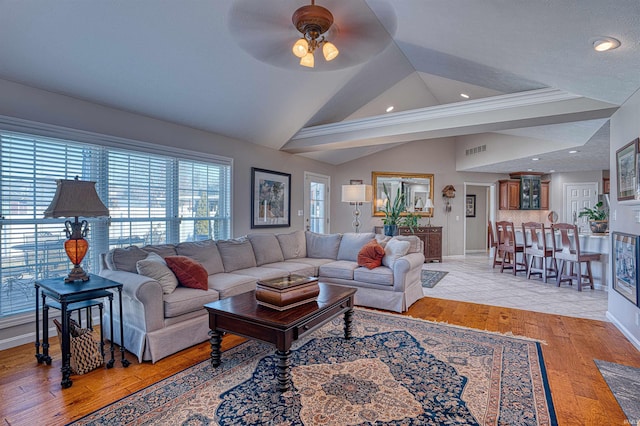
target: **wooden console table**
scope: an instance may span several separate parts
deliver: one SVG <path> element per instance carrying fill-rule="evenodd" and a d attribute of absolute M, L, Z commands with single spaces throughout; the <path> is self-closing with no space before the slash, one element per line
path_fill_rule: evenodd
<path fill-rule="evenodd" d="M 442 227 L 438 226 L 421 226 L 415 228 L 411 231 L 409 227 L 398 227 L 399 235 L 407 236 L 408 235 L 414 235 L 421 239 L 423 243 L 424 249 L 425 262 L 431 262 L 435 261 L 442 262 Z M 375 232 L 381 234 L 385 233 L 383 227 L 375 227 Z"/>
<path fill-rule="evenodd" d="M 350 339 L 354 295 L 357 289 L 327 284 L 319 283 L 320 291 L 317 302 L 311 302 L 282 311 L 278 311 L 259 305 L 256 300 L 255 291 L 247 292 L 203 305 L 209 314 L 211 353 L 211 363 L 214 368 L 220 366 L 222 331 L 270 343 L 276 346 L 276 356 L 278 360 L 277 389 L 284 392 L 291 387 L 291 376 L 289 360 L 291 346 L 294 341 L 311 332 L 344 312 L 344 339 Z"/>

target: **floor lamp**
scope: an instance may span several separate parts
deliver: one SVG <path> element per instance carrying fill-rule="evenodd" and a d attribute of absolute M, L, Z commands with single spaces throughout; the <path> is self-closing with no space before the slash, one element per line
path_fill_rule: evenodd
<path fill-rule="evenodd" d="M 352 225 L 356 233 L 359 233 L 360 223 L 359 218 L 360 214 L 359 205 L 362 203 L 368 203 L 372 201 L 372 186 L 363 184 L 356 184 L 352 185 L 342 185 L 342 202 L 349 202 L 355 204 L 355 209 L 353 213 L 354 219 Z"/>

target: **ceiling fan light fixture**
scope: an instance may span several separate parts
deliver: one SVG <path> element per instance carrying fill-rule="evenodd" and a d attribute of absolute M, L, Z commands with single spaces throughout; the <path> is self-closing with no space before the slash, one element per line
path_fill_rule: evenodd
<path fill-rule="evenodd" d="M 305 56 L 301 58 L 300 63 L 300 65 L 306 67 L 310 68 L 314 68 L 314 57 L 313 52 L 308 52 Z"/>
<path fill-rule="evenodd" d="M 298 39 L 294 45 L 293 46 L 292 51 L 295 56 L 299 58 L 303 58 L 307 54 L 309 49 L 309 45 L 306 39 L 304 37 L 299 39 Z"/>
<path fill-rule="evenodd" d="M 297 30 L 302 34 L 302 38 L 295 43 L 292 50 L 294 55 L 301 58 L 300 65 L 312 68 L 314 63 L 313 52 L 322 45 L 324 58 L 329 62 L 338 56 L 339 52 L 335 45 L 325 40 L 324 34 L 329 30 L 333 23 L 333 16 L 329 10 L 321 6 L 315 5 L 315 0 L 311 0 L 311 5 L 302 6 L 295 11 L 292 17 L 292 21 Z M 306 47 L 303 53 L 305 45 Z"/>

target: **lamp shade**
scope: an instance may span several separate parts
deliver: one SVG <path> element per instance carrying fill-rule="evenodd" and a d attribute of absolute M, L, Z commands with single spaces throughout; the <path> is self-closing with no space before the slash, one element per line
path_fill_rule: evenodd
<path fill-rule="evenodd" d="M 342 202 L 372 202 L 372 186 L 363 184 L 358 184 L 354 185 L 342 185 Z"/>
<path fill-rule="evenodd" d="M 57 188 L 54 197 L 49 206 L 44 213 L 44 218 L 73 217 L 94 217 L 109 216 L 109 211 L 100 199 L 96 191 L 95 182 L 89 181 L 81 181 L 77 179 L 71 180 L 57 180 Z"/>
<path fill-rule="evenodd" d="M 427 198 L 425 202 L 424 207 L 426 209 L 433 208 L 434 206 L 433 202 L 432 202 L 431 198 Z"/>

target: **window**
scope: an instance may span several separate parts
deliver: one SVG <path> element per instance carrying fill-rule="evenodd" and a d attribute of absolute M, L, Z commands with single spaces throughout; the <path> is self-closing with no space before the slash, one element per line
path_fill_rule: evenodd
<path fill-rule="evenodd" d="M 99 254 L 116 247 L 189 241 L 210 238 L 230 238 L 231 220 L 231 161 L 198 154 L 198 159 L 190 158 L 190 153 L 176 151 L 173 156 L 144 152 L 148 147 L 141 143 L 139 151 L 113 146 L 103 146 L 0 131 L 0 202 L 2 215 L 0 219 L 0 317 L 35 309 L 34 280 L 65 275 L 72 268 L 63 248 L 65 219 L 43 219 L 43 213 L 51 201 L 56 189 L 56 179 L 72 179 L 76 176 L 83 180 L 95 181 L 99 195 L 110 211 L 110 218 L 89 218 L 89 252 L 82 264 L 85 270 L 95 273 L 99 271 Z"/>

